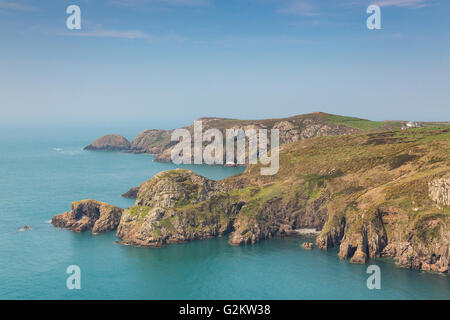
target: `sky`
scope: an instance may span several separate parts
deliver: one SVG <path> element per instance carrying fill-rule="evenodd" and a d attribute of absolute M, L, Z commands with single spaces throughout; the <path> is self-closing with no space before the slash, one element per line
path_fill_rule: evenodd
<path fill-rule="evenodd" d="M 190 123 L 200 116 L 212 116 L 247 119 L 283 117 L 318 111 L 378 120 L 394 120 L 450 121 L 450 1 L 444 0 L 223 0 L 38 0 L 0 0 L 0 124 L 51 123 L 141 123 L 163 128 Z M 368 30 L 366 7 L 375 3 L 381 7 L 381 30 Z M 66 7 L 74 4 L 81 8 L 81 30 L 68 30 Z"/>

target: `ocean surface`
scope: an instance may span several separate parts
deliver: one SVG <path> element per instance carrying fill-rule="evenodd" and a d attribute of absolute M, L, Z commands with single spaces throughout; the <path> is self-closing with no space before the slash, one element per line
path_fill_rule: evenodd
<path fill-rule="evenodd" d="M 381 290 L 369 290 L 365 284 L 369 276 L 366 272 L 367 265 L 354 265 L 337 258 L 337 251 L 305 250 L 301 247 L 302 238 L 276 238 L 253 245 L 234 247 L 227 244 L 227 237 L 166 246 L 162 248 L 137 248 L 116 244 L 115 232 L 95 236 L 88 232 L 76 233 L 53 227 L 49 222 L 53 215 L 70 210 L 71 201 L 92 198 L 126 208 L 135 202 L 120 195 L 161 171 L 177 168 L 173 164 L 153 162 L 154 156 L 132 154 L 83 151 L 83 147 L 102 134 L 108 133 L 99 128 L 60 128 L 51 129 L 28 128 L 24 129 L 0 128 L 0 299 L 450 299 L 450 276 L 400 269 L 390 260 L 370 261 L 381 268 Z M 187 166 L 196 172 L 212 179 L 218 179 L 240 173 L 243 169 L 214 166 Z M 81 270 L 81 290 L 68 290 L 66 286 L 66 268 L 71 265 L 78 265 Z M 130 129 L 120 133 L 130 139 L 141 130 Z M 32 227 L 30 231 L 18 231 L 25 225 Z"/>

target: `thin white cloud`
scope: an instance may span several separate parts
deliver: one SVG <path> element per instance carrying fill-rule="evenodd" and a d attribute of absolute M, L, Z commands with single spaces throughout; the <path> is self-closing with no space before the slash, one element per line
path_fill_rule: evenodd
<path fill-rule="evenodd" d="M 430 4 L 430 1 L 426 0 L 380 0 L 382 1 L 377 1 L 373 4 L 376 4 L 381 7 L 400 7 L 419 8 L 424 7 Z"/>
<path fill-rule="evenodd" d="M 343 4 L 349 6 L 367 6 L 371 4 L 377 5 L 381 7 L 392 7 L 411 8 L 413 9 L 426 7 L 437 3 L 435 0 L 368 0 L 361 2 L 352 0 L 354 1 L 349 1 Z"/>
<path fill-rule="evenodd" d="M 299 16 L 316 16 L 320 14 L 317 10 L 317 8 L 312 4 L 313 2 L 312 1 L 304 0 L 292 0 L 284 6 L 277 10 L 276 12 L 282 14 L 294 15 Z"/>
<path fill-rule="evenodd" d="M 57 35 L 66 36 L 82 37 L 103 38 L 110 38 L 133 39 L 143 39 L 152 42 L 182 42 L 188 40 L 188 38 L 174 34 L 160 35 L 155 35 L 146 33 L 139 30 L 107 30 L 99 29 L 101 30 L 83 31 L 68 31 L 61 33 L 57 33 Z"/>
<path fill-rule="evenodd" d="M 109 3 L 112 5 L 124 7 L 141 7 L 150 5 L 157 6 L 168 6 L 191 7 L 201 7 L 208 6 L 212 3 L 210 0 L 111 0 Z"/>
<path fill-rule="evenodd" d="M 310 43 L 309 41 L 301 38 L 294 37 L 283 35 L 262 35 L 260 36 L 250 36 L 246 37 L 238 36 L 228 36 L 221 39 L 216 40 L 212 41 L 197 41 L 197 43 L 213 43 L 213 44 L 227 47 L 247 45 L 248 46 L 261 46 L 288 45 L 304 45 Z"/>
<path fill-rule="evenodd" d="M 24 2 L 0 0 L 0 10 L 4 9 L 5 10 L 24 11 L 36 11 L 37 9 L 36 7 L 23 3 Z"/>

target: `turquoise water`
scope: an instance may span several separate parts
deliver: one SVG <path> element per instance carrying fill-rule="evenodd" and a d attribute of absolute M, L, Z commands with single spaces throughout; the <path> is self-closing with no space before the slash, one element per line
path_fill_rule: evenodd
<path fill-rule="evenodd" d="M 138 185 L 160 171 L 176 168 L 173 164 L 152 162 L 154 156 L 117 153 L 87 152 L 81 148 L 106 131 L 96 128 L 45 130 L 35 129 L 19 130 L 0 128 L 0 299 L 450 299 L 450 276 L 399 269 L 389 260 L 372 262 L 381 267 L 381 290 L 369 290 L 366 286 L 366 266 L 350 264 L 337 258 L 335 249 L 327 252 L 318 250 L 306 251 L 300 247 L 302 239 L 295 238 L 273 239 L 250 246 L 234 247 L 227 245 L 227 237 L 168 246 L 163 248 L 135 248 L 116 244 L 115 233 L 94 236 L 88 232 L 80 234 L 52 227 L 49 222 L 53 215 L 69 210 L 71 201 L 92 198 L 123 207 L 132 205 L 133 201 L 119 196 L 130 188 Z M 205 166 L 192 166 L 193 171 L 213 179 L 219 179 L 239 172 L 242 169 Z M 65 269 L 70 265 L 78 265 L 81 269 L 81 290 L 67 290 Z M 32 229 L 23 233 L 18 230 L 28 224 Z M 130 138 L 139 132 L 119 132 Z"/>

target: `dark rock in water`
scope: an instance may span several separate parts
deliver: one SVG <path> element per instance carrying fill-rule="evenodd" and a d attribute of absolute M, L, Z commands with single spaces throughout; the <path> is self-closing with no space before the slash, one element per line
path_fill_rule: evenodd
<path fill-rule="evenodd" d="M 84 148 L 86 150 L 98 150 L 111 151 L 126 150 L 130 149 L 131 144 L 130 143 L 126 138 L 117 134 L 109 134 L 111 135 L 106 135 L 101 137 L 97 139 L 89 145 Z"/>
<path fill-rule="evenodd" d="M 304 242 L 302 245 L 302 247 L 308 250 L 312 250 L 313 248 L 313 243 L 309 242 Z"/>
<path fill-rule="evenodd" d="M 135 199 L 137 198 L 137 195 L 139 191 L 139 187 L 136 187 L 132 188 L 128 191 L 126 193 L 122 194 L 122 197 L 126 198 Z"/>
<path fill-rule="evenodd" d="M 77 232 L 82 232 L 88 230 L 92 230 L 92 233 L 96 234 L 115 230 L 119 224 L 123 209 L 104 203 L 94 200 L 82 200 L 84 201 L 72 202 L 72 211 L 59 214 L 54 216 L 51 222 L 54 226 L 68 229 L 69 230 Z"/>
<path fill-rule="evenodd" d="M 26 231 L 31 229 L 29 226 L 25 226 L 18 231 Z"/>

